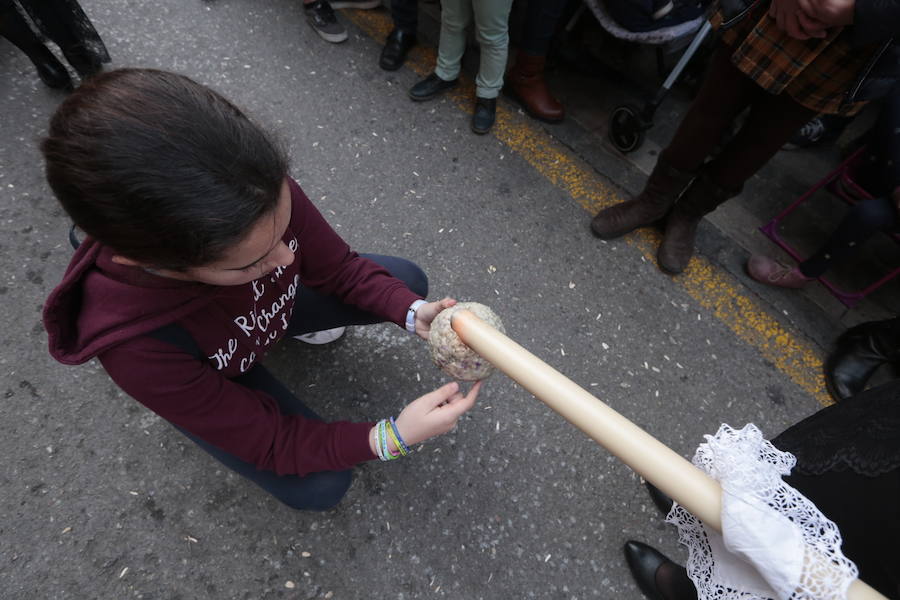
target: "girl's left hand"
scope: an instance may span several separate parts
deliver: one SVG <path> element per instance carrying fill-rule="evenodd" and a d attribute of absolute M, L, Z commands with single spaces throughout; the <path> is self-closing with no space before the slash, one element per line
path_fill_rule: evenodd
<path fill-rule="evenodd" d="M 458 302 L 454 299 L 448 297 L 438 301 L 424 304 L 420 306 L 416 312 L 415 325 L 416 333 L 423 339 L 427 341 L 429 338 L 431 324 L 434 318 L 443 310 L 453 306 Z"/>

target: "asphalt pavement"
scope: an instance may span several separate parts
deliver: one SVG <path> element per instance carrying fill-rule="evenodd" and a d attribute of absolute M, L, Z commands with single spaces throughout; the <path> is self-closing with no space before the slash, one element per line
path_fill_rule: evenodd
<path fill-rule="evenodd" d="M 217 464 L 178 432 L 117 389 L 96 362 L 67 368 L 49 358 L 40 313 L 45 296 L 60 278 L 71 254 L 66 237 L 69 224 L 44 182 L 37 143 L 62 95 L 42 87 L 26 58 L 6 42 L 0 44 L 0 169 L 4 326 L 0 335 L 3 399 L 0 410 L 0 568 L 3 598 L 269 599 L 280 598 L 640 599 L 623 559 L 622 546 L 628 538 L 646 541 L 683 561 L 673 528 L 663 523 L 638 479 L 629 469 L 501 373 L 488 380 L 477 404 L 452 433 L 423 445 L 408 460 L 360 465 L 347 498 L 329 513 L 293 512 Z M 323 42 L 307 27 L 298 1 L 86 0 L 82 3 L 109 48 L 114 67 L 139 66 L 179 71 L 223 93 L 281 136 L 292 150 L 292 173 L 334 227 L 357 250 L 410 257 L 429 273 L 432 299 L 447 295 L 488 304 L 503 318 L 509 336 L 686 457 L 722 424 L 756 423 L 770 438 L 820 407 L 821 396 L 706 302 L 701 292 L 659 272 L 639 243 L 598 241 L 586 229 L 590 214 L 577 194 L 596 191 L 612 202 L 625 174 L 594 172 L 576 188 L 536 163 L 531 148 L 546 134 L 504 101 L 505 122 L 496 135 L 476 136 L 469 131 L 469 116 L 452 97 L 414 105 L 405 94 L 419 75 L 410 68 L 387 74 L 376 66 L 381 43 L 345 17 L 351 38 L 340 46 Z M 395 414 L 410 400 L 439 386 L 446 378 L 431 364 L 424 344 L 391 325 L 351 329 L 342 341 L 320 348 L 284 341 L 265 363 L 326 419 L 369 420 Z M 749 292 L 755 310 L 781 324 L 785 315 Z M 563 146 L 556 161 L 581 160 Z"/>

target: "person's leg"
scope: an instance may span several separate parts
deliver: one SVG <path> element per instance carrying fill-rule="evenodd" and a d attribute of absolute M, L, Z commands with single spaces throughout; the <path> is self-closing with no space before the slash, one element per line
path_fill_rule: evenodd
<path fill-rule="evenodd" d="M 647 598 L 660 598 L 664 600 L 697 600 L 697 592 L 684 567 L 673 562 L 653 547 L 637 541 L 631 540 L 625 543 L 624 550 L 627 564 L 639 588 Z"/>
<path fill-rule="evenodd" d="M 509 16 L 513 0 L 472 0 L 476 30 L 476 36 L 479 42 L 480 54 L 479 70 L 475 80 L 476 86 L 476 96 L 489 99 L 497 98 L 501 89 L 508 56 L 509 38 Z"/>
<path fill-rule="evenodd" d="M 747 271 L 754 279 L 764 284 L 778 287 L 799 289 L 824 274 L 834 264 L 846 258 L 855 252 L 857 248 L 879 230 L 893 229 L 898 224 L 898 215 L 897 208 L 892 200 L 883 197 L 860 201 L 851 207 L 836 229 L 813 255 L 796 266 L 791 266 L 762 254 L 756 254 L 750 257 L 747 264 Z"/>
<path fill-rule="evenodd" d="M 409 50 L 415 45 L 417 33 L 418 0 L 392 0 L 391 5 L 391 13 L 394 26 L 387 38 L 379 59 L 379 64 L 382 69 L 391 71 L 399 69 L 404 63 Z"/>
<path fill-rule="evenodd" d="M 375 324 L 383 320 L 352 305 L 345 304 L 333 296 L 328 296 L 304 287 L 298 288 L 293 314 L 286 335 L 293 336 L 342 326 Z M 415 263 L 398 257 L 370 254 L 363 254 L 363 256 L 379 264 L 389 271 L 391 275 L 401 280 L 414 292 L 423 297 L 427 296 L 428 290 L 427 276 Z"/>
<path fill-rule="evenodd" d="M 663 218 L 694 179 L 698 171 L 737 117 L 763 90 L 730 63 L 731 50 L 721 43 L 714 54 L 701 88 L 666 149 L 662 151 L 643 191 L 637 196 L 627 201 L 602 210 L 592 219 L 591 228 L 594 234 L 603 239 L 613 239 L 640 227 L 652 224 Z"/>
<path fill-rule="evenodd" d="M 466 28 L 472 19 L 472 0 L 441 0 L 441 26 L 437 62 L 435 70 L 436 75 L 443 81 L 451 81 L 458 78 L 460 71 L 462 57 L 464 53 L 466 44 Z"/>
<path fill-rule="evenodd" d="M 693 254 L 697 227 L 702 217 L 742 191 L 744 183 L 764 166 L 799 126 L 815 116 L 816 112 L 803 106 L 786 94 L 774 95 L 761 92 L 758 87 L 750 106 L 750 113 L 737 135 L 729 141 L 717 156 L 703 166 L 703 172 L 682 195 L 667 219 L 665 234 L 657 255 L 659 267 L 673 275 L 684 270 Z M 683 145 L 671 146 L 664 151 L 669 160 L 681 160 L 681 167 L 695 165 L 696 155 L 688 161 L 672 153 L 672 149 Z M 710 143 L 711 138 L 702 143 Z"/>
<path fill-rule="evenodd" d="M 725 146 L 719 154 L 704 167 L 705 171 L 715 183 L 726 189 L 739 189 L 770 160 L 797 128 L 815 116 L 816 112 L 802 105 L 785 93 L 774 95 L 762 92 L 753 101 L 747 118 L 740 130 Z"/>
<path fill-rule="evenodd" d="M 759 86 L 731 63 L 732 50 L 723 44 L 719 44 L 711 59 L 706 75 L 700 89 L 667 147 L 662 151 L 660 157 L 668 164 L 681 171 L 696 172 L 704 163 L 732 126 L 736 118 L 757 98 L 765 93 Z"/>
<path fill-rule="evenodd" d="M 852 206 L 847 214 L 823 246 L 813 256 L 798 265 L 800 270 L 806 277 L 819 277 L 832 265 L 856 251 L 857 247 L 878 231 L 888 229 L 895 225 L 898 220 L 897 207 L 887 198 L 882 197 L 861 201 Z"/>
<path fill-rule="evenodd" d="M 94 75 L 102 69 L 102 64 L 109 61 L 109 56 L 99 36 L 87 16 L 76 2 L 64 0 L 43 0 L 35 2 L 29 2 L 24 5 L 43 33 L 59 47 L 69 64 L 84 78 Z"/>
<path fill-rule="evenodd" d="M 0 0 L 0 36 L 4 37 L 21 50 L 34 65 L 41 80 L 49 87 L 57 89 L 72 89 L 72 82 L 70 76 L 64 67 L 41 41 L 31 27 L 19 13 L 16 9 L 11 0 Z"/>
<path fill-rule="evenodd" d="M 900 84 L 896 84 L 891 92 L 885 99 L 882 105 L 878 121 L 873 129 L 873 138 L 870 144 L 871 148 L 880 168 L 876 176 L 878 190 L 871 192 L 877 195 L 895 195 L 900 183 Z"/>
<path fill-rule="evenodd" d="M 544 71 L 547 54 L 559 20 L 568 2 L 564 0 L 529 0 L 527 4 L 523 36 L 513 68 L 506 75 L 506 91 L 519 101 L 528 114 L 537 119 L 552 123 L 561 121 L 564 117 L 564 109 L 561 103 L 552 96 L 544 78 Z"/>
<path fill-rule="evenodd" d="M 416 35 L 417 30 L 418 19 L 418 0 L 391 0 L 391 12 L 394 28 Z"/>
<path fill-rule="evenodd" d="M 311 473 L 305 476 L 287 475 L 281 476 L 272 471 L 258 469 L 255 465 L 242 460 L 218 448 L 182 429 L 177 428 L 186 436 L 227 467 L 256 484 L 289 507 L 300 510 L 327 510 L 338 504 L 350 486 L 352 478 L 350 470 L 343 471 Z M 290 415 L 301 415 L 310 419 L 321 419 L 308 408 L 261 365 L 257 364 L 246 373 L 233 379 L 237 383 L 252 389 L 263 391 L 276 399 L 283 414 Z"/>
<path fill-rule="evenodd" d="M 471 126 L 472 131 L 477 134 L 487 134 L 495 123 L 497 97 L 503 84 L 503 79 L 507 61 L 509 41 L 508 24 L 512 0 L 473 0 L 473 8 L 475 16 L 476 32 L 480 50 L 480 63 L 476 81 L 476 101 Z"/>
<path fill-rule="evenodd" d="M 333 8 L 328 0 L 304 0 L 303 4 L 304 12 L 307 22 L 314 31 L 324 40 L 331 43 L 340 43 L 347 40 L 348 36 L 345 28 L 338 20 Z"/>
<path fill-rule="evenodd" d="M 528 0 L 527 4 L 521 48 L 524 52 L 532 56 L 546 56 L 548 52 L 560 18 L 568 5 L 568 0 Z"/>

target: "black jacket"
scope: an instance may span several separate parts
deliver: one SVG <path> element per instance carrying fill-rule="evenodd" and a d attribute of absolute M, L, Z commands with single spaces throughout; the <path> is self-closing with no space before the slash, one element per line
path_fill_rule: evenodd
<path fill-rule="evenodd" d="M 868 44 L 876 42 L 882 43 L 879 51 L 860 76 L 856 83 L 848 92 L 847 102 L 869 100 L 886 96 L 894 85 L 900 78 L 900 0 L 857 0 L 855 8 L 854 23 L 851 29 L 852 42 L 856 45 Z"/>

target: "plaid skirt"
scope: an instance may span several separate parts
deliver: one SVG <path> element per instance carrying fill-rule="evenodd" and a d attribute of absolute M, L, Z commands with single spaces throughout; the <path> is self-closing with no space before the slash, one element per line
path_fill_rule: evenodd
<path fill-rule="evenodd" d="M 850 89 L 857 80 L 877 50 L 877 44 L 860 47 L 851 46 L 848 33 L 842 28 L 831 28 L 825 38 L 804 40 L 793 39 L 777 27 L 775 19 L 767 15 L 772 0 L 761 0 L 734 26 L 721 31 L 722 41 L 733 50 L 732 61 L 735 66 L 768 92 L 775 94 L 785 93 L 802 105 L 820 113 L 850 115 L 857 113 L 866 102 L 847 103 L 846 99 Z M 719 29 L 724 15 L 717 9 L 711 17 L 712 27 Z"/>

